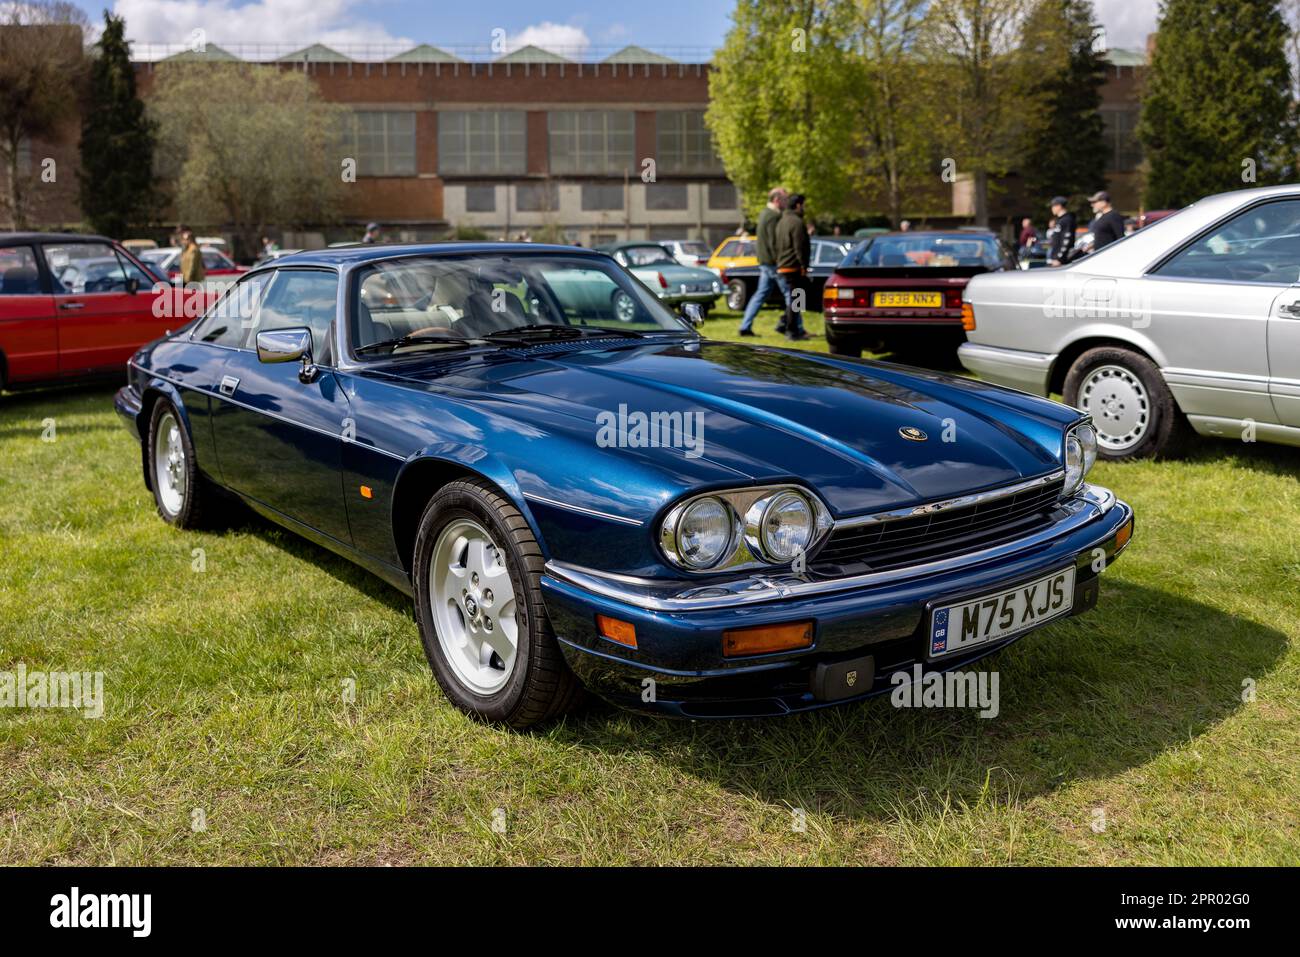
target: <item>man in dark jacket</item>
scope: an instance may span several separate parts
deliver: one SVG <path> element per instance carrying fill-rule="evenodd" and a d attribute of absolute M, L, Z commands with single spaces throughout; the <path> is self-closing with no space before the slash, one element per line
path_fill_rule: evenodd
<path fill-rule="evenodd" d="M 787 191 L 781 187 L 775 187 L 769 193 L 769 201 L 760 215 L 757 226 L 756 256 L 759 264 L 759 279 L 757 289 L 746 305 L 739 331 L 740 336 L 754 336 L 752 326 L 759 309 L 764 305 L 773 284 L 778 285 L 785 300 L 789 301 L 789 290 L 784 279 L 776 272 L 776 229 L 787 199 Z"/>
<path fill-rule="evenodd" d="M 1099 250 L 1105 246 L 1125 236 L 1124 218 L 1112 208 L 1109 193 L 1105 191 L 1099 191 L 1089 198 L 1095 217 L 1090 226 L 1093 237 L 1093 251 Z"/>
<path fill-rule="evenodd" d="M 1052 198 L 1050 205 L 1056 220 L 1056 232 L 1052 239 L 1048 255 L 1048 265 L 1057 267 L 1068 261 L 1074 245 L 1077 222 L 1075 215 L 1067 209 L 1065 196 L 1057 196 Z"/>
<path fill-rule="evenodd" d="M 811 240 L 804 223 L 804 196 L 795 193 L 788 198 L 786 208 L 777 225 L 776 234 L 777 245 L 776 264 L 778 274 L 786 279 L 790 290 L 783 324 L 787 338 L 796 341 L 810 338 L 803 326 L 803 313 L 807 306 L 808 288 L 807 274 L 811 264 Z"/>

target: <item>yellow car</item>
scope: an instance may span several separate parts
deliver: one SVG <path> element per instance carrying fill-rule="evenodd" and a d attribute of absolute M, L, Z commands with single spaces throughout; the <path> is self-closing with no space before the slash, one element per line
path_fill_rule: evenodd
<path fill-rule="evenodd" d="M 742 234 L 729 237 L 719 244 L 706 263 L 706 267 L 718 275 L 725 288 L 728 308 L 735 310 L 743 309 L 746 297 L 746 290 L 743 281 L 737 280 L 733 282 L 728 279 L 727 270 L 739 267 L 756 267 L 758 264 L 756 256 L 756 237 L 748 234 Z"/>

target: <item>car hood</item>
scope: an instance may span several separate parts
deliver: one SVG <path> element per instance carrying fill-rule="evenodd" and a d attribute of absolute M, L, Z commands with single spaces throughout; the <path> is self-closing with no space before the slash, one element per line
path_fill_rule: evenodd
<path fill-rule="evenodd" d="M 850 361 L 786 350 L 703 340 L 602 348 L 592 341 L 499 352 L 448 377 L 444 372 L 403 370 L 403 378 L 413 387 L 454 388 L 468 399 L 503 401 L 527 428 L 561 433 L 594 449 L 603 424 L 626 437 L 602 452 L 634 457 L 660 467 L 683 489 L 797 480 L 814 487 L 836 515 L 855 514 L 948 497 L 1042 475 L 1059 468 L 1063 429 L 1080 415 L 1062 405 L 971 380 L 880 363 Z M 676 447 L 648 446 L 637 437 L 638 415 L 670 422 L 675 413 L 695 442 L 677 442 Z"/>

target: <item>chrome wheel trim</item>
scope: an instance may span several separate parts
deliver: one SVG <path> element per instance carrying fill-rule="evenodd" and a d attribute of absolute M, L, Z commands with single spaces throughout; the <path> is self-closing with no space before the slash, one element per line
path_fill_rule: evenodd
<path fill-rule="evenodd" d="M 160 503 L 169 516 L 178 516 L 184 505 L 187 488 L 186 455 L 181 427 L 174 413 L 168 410 L 160 417 L 156 431 L 154 449 L 154 478 Z"/>
<path fill-rule="evenodd" d="M 516 597 L 506 564 L 506 555 L 482 526 L 469 519 L 456 519 L 441 531 L 434 546 L 429 571 L 429 596 L 438 643 L 458 682 L 466 689 L 483 697 L 501 690 L 512 676 L 518 651 L 518 625 L 515 617 Z"/>
<path fill-rule="evenodd" d="M 614 313 L 617 320 L 625 323 L 634 321 L 636 317 L 636 305 L 631 296 L 622 290 L 618 290 L 614 295 Z"/>
<path fill-rule="evenodd" d="M 1139 444 L 1145 436 L 1151 424 L 1151 406 L 1149 394 L 1141 381 L 1131 370 L 1119 365 L 1102 365 L 1090 371 L 1080 385 L 1078 400 L 1080 410 L 1090 413 L 1098 436 L 1098 443 L 1102 448 L 1115 452 L 1127 451 Z"/>

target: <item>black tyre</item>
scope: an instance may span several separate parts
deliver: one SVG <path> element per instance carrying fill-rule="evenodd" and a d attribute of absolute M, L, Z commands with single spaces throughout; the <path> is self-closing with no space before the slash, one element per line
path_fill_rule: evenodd
<path fill-rule="evenodd" d="M 184 529 L 213 527 L 223 524 L 228 520 L 231 503 L 209 484 L 199 470 L 193 445 L 183 419 L 170 400 L 160 399 L 153 405 L 147 437 L 146 454 L 151 486 L 159 515 L 170 524 Z"/>
<path fill-rule="evenodd" d="M 740 279 L 732 279 L 727 283 L 726 292 L 726 302 L 727 308 L 733 311 L 743 311 L 749 298 L 749 293 L 746 283 Z"/>
<path fill-rule="evenodd" d="M 1066 376 L 1063 390 L 1066 403 L 1090 414 L 1098 433 L 1099 456 L 1110 459 L 1131 459 L 1174 455 L 1182 451 L 1192 431 L 1158 369 L 1148 358 L 1134 351 L 1120 347 L 1099 347 L 1086 351 L 1073 362 Z"/>
<path fill-rule="evenodd" d="M 416 617 L 426 654 L 441 689 L 456 706 L 477 717 L 521 729 L 553 719 L 573 709 L 582 698 L 582 687 L 564 660 L 547 615 L 539 586 L 544 567 L 541 551 L 525 520 L 515 507 L 485 482 L 468 480 L 449 483 L 432 498 L 420 518 L 413 565 Z"/>
<path fill-rule="evenodd" d="M 827 323 L 825 333 L 830 353 L 838 356 L 860 358 L 863 350 L 862 340 L 856 337 L 848 336 L 834 332 Z"/>

